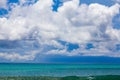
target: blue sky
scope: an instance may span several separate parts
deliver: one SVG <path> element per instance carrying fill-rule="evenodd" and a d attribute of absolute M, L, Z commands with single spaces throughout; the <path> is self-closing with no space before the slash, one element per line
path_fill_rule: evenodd
<path fill-rule="evenodd" d="M 118 0 L 80 0 L 46 0 L 48 1 L 42 0 L 1 0 L 0 3 L 0 62 L 27 62 L 46 63 L 55 62 L 80 63 L 120 63 L 120 23 L 120 5 L 120 1 Z"/>

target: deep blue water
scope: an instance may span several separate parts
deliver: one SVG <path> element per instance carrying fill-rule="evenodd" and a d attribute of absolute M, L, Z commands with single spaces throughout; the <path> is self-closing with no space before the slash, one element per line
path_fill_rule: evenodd
<path fill-rule="evenodd" d="M 15 64 L 10 64 L 10 63 L 8 64 L 0 64 L 0 76 L 89 76 L 93 75 L 91 76 L 96 75 L 120 75 L 120 64 L 17 64 L 19 63 Z"/>

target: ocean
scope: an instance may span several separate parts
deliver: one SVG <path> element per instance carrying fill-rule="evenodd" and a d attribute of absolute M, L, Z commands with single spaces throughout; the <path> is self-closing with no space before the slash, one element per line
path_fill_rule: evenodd
<path fill-rule="evenodd" d="M 48 76 L 57 77 L 72 76 L 91 76 L 106 75 L 120 75 L 120 64 L 34 64 L 30 63 L 32 64 L 28 63 L 30 64 L 20 63 L 21 64 L 17 63 L 1 63 L 0 66 L 0 76 Z"/>

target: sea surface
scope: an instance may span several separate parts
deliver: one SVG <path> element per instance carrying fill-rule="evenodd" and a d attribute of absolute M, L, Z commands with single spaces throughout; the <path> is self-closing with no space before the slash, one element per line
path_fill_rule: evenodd
<path fill-rule="evenodd" d="M 104 75 L 120 75 L 120 64 L 27 64 L 23 63 L 25 64 L 13 63 L 15 64 L 11 63 L 2 63 L 4 64 L 0 64 L 0 76 L 50 76 L 57 77 L 72 76 L 89 76 Z"/>

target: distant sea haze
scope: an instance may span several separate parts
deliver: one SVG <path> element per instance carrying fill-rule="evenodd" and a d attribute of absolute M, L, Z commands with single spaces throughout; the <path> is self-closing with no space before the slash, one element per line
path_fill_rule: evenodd
<path fill-rule="evenodd" d="M 50 76 L 57 77 L 72 76 L 89 76 L 104 75 L 120 75 L 120 64 L 34 64 L 30 63 L 32 64 L 28 63 L 30 64 L 24 63 L 12 63 L 6 64 L 8 63 L 2 63 L 4 64 L 0 64 L 0 76 Z"/>

